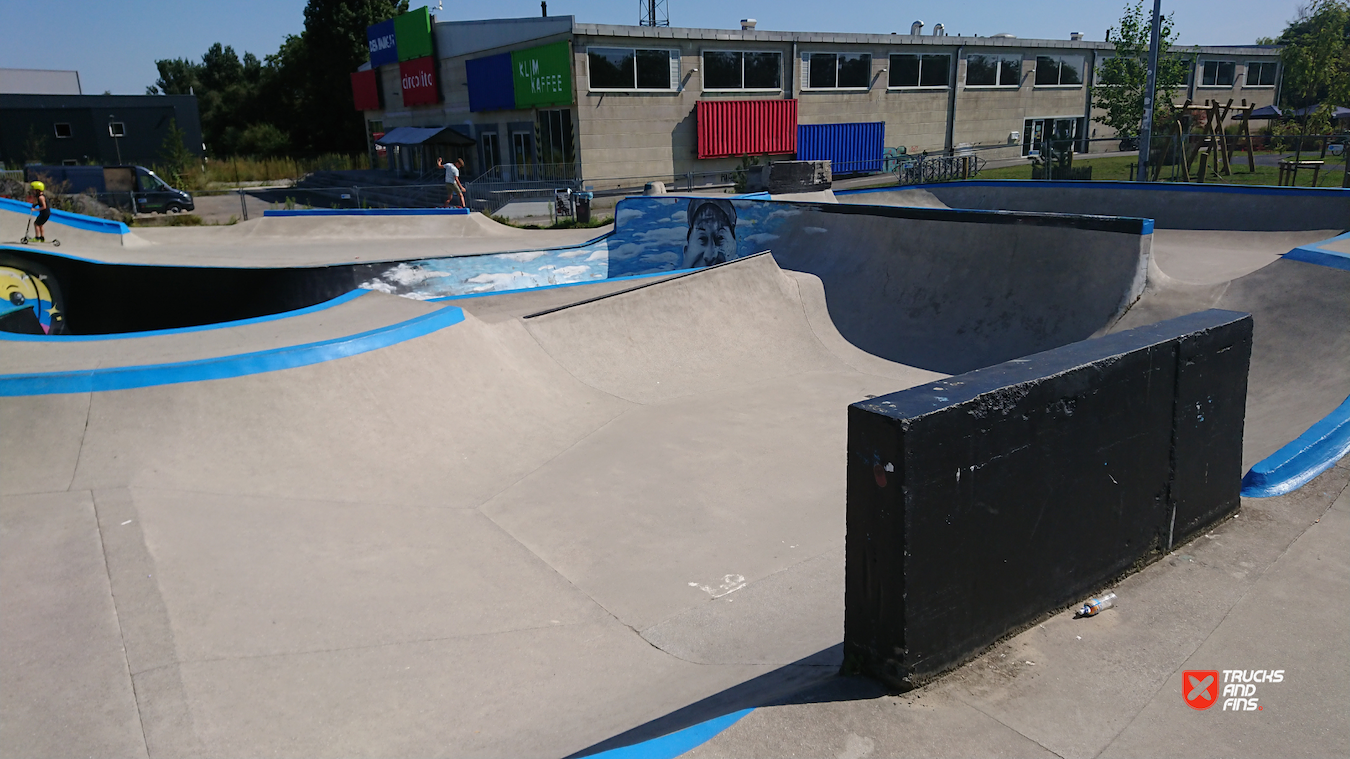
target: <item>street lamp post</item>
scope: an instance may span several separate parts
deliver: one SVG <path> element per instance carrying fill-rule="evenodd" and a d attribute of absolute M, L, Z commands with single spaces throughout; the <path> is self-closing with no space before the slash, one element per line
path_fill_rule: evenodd
<path fill-rule="evenodd" d="M 1155 104 L 1157 72 L 1160 42 L 1161 0 L 1154 0 L 1153 7 L 1149 55 L 1144 102 L 1144 110 L 1139 145 L 1138 172 L 1137 181 L 1148 182 L 1148 165 Z"/>

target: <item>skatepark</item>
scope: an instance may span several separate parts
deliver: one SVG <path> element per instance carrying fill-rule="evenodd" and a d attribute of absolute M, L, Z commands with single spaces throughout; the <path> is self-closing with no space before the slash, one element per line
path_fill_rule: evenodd
<path fill-rule="evenodd" d="M 3 569 L 4 754 L 31 756 L 586 756 L 930 756 L 1335 755 L 1350 750 L 1346 713 L 1350 632 L 1350 466 L 1343 457 L 1350 412 L 1350 195 L 1340 190 L 1269 188 L 1138 189 L 1105 183 L 968 182 L 800 198 L 653 196 L 621 200 L 613 228 L 545 232 L 506 228 L 476 214 L 276 214 L 229 227 L 144 229 L 55 214 L 47 230 L 62 246 L 0 245 L 0 273 L 43 292 L 0 318 L 29 328 L 0 333 L 0 565 Z M 962 664 L 903 693 L 843 668 L 850 405 L 920 389 L 1210 309 L 1251 315 L 1250 364 L 1240 422 L 1241 508 L 1110 582 L 1120 607 L 1083 620 L 1062 605 L 972 650 Z M 1261 692 L 1261 713 L 1195 712 L 1176 696 L 1187 670 L 1285 669 L 1286 683 Z M 716 219 L 733 252 L 701 252 L 695 219 Z M 0 205 L 0 240 L 19 240 L 26 212 Z"/>

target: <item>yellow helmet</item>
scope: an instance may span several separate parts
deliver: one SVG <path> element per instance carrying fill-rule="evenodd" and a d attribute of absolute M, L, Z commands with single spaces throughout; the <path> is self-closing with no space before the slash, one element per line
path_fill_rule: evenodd
<path fill-rule="evenodd" d="M 29 184 L 34 190 L 45 191 L 45 184 L 40 181 L 34 181 Z"/>

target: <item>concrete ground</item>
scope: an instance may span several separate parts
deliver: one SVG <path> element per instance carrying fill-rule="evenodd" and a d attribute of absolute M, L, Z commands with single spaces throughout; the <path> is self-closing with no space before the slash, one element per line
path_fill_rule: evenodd
<path fill-rule="evenodd" d="M 821 279 L 760 256 L 685 276 L 459 299 L 465 321 L 404 343 L 323 363 L 240 377 L 112 391 L 0 398 L 0 722 L 0 754 L 19 756 L 562 756 L 629 744 L 753 705 L 759 709 L 692 753 L 697 756 L 1079 755 L 1344 755 L 1349 749 L 1346 462 L 1287 497 L 1244 501 L 1242 513 L 1115 587 L 1121 606 L 1086 621 L 1059 615 L 1007 640 L 939 682 L 901 697 L 884 696 L 866 680 L 837 677 L 843 606 L 844 410 L 849 403 L 943 376 L 865 354 L 839 335 Z M 1144 298 L 1114 329 L 1212 305 L 1253 311 L 1257 324 L 1244 459 L 1266 456 L 1350 393 L 1350 292 L 1340 271 L 1287 260 L 1259 266 L 1283 240 L 1257 238 L 1240 254 L 1178 236 L 1152 269 Z M 371 293 L 324 312 L 221 331 L 54 344 L 3 343 L 3 373 L 173 362 L 275 349 L 413 318 L 439 306 Z M 1193 712 L 1176 696 L 1183 669 L 1286 669 L 1286 681 L 1261 692 L 1261 713 Z M 125 251 L 173 251 L 191 229 L 166 229 L 162 239 Z M 337 233 L 313 249 L 344 244 Z"/>

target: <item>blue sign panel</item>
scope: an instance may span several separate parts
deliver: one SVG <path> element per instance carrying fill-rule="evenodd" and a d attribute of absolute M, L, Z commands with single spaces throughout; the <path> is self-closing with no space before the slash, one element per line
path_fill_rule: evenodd
<path fill-rule="evenodd" d="M 496 110 L 512 110 L 516 108 L 511 53 L 505 53 L 466 61 L 470 110 L 474 112 Z"/>
<path fill-rule="evenodd" d="M 399 60 L 396 42 L 394 20 L 390 19 L 384 22 L 367 27 L 368 46 L 370 57 L 370 63 L 372 67 L 388 64 L 397 64 Z"/>

